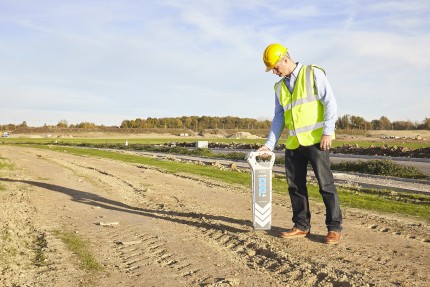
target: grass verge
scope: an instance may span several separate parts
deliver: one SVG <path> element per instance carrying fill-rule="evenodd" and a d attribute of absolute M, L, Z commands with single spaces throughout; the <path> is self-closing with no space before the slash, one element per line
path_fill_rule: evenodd
<path fill-rule="evenodd" d="M 80 263 L 79 267 L 83 270 L 90 272 L 96 272 L 103 271 L 104 267 L 98 262 L 88 249 L 85 241 L 81 239 L 78 235 L 72 232 L 68 231 L 61 230 L 57 230 L 53 233 L 64 242 L 68 249 L 74 253 L 77 256 Z"/>
<path fill-rule="evenodd" d="M 84 156 L 94 156 L 131 163 L 140 164 L 158 168 L 173 174 L 186 173 L 201 176 L 231 184 L 236 184 L 251 188 L 251 175 L 248 173 L 242 173 L 225 170 L 221 170 L 212 166 L 200 165 L 156 159 L 148 157 L 101 150 L 65 147 L 36 145 L 35 148 L 47 149 L 67 153 Z M 339 187 L 338 190 L 341 205 L 348 207 L 414 216 L 418 217 L 430 222 L 430 201 L 428 196 L 424 195 L 415 195 L 375 190 L 362 191 Z M 272 183 L 272 187 L 274 192 L 288 196 L 286 180 L 282 178 L 275 177 Z M 317 185 L 308 184 L 309 198 L 322 202 Z"/>

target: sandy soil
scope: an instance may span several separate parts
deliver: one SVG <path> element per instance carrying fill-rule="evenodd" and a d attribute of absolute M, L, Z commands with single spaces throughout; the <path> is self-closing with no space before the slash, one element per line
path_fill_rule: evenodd
<path fill-rule="evenodd" d="M 343 206 L 344 220 L 343 240 L 339 245 L 329 246 L 322 243 L 326 232 L 324 224 L 324 209 L 322 204 L 311 202 L 313 217 L 312 235 L 308 238 L 288 240 L 277 237 L 280 231 L 291 226 L 291 211 L 288 197 L 274 195 L 272 230 L 268 232 L 253 231 L 251 220 L 251 197 L 248 189 L 185 175 L 173 175 L 145 166 L 20 147 L 0 146 L 0 161 L 14 164 L 14 169 L 0 169 L 0 198 L 2 205 L 0 212 L 0 286 L 427 286 L 430 279 L 430 224 L 415 219 L 360 211 Z M 79 260 L 58 237 L 57 231 L 71 231 L 86 241 L 87 247 L 104 267 L 102 272 L 90 272 L 80 269 Z M 44 261 L 36 265 L 35 260 L 42 246 Z M 104 226 L 99 223 L 119 223 L 112 226 Z"/>
<path fill-rule="evenodd" d="M 376 137 L 385 136 L 394 136 L 411 138 L 415 138 L 418 136 L 426 139 L 430 139 L 430 130 L 371 130 L 366 132 L 371 135 Z"/>

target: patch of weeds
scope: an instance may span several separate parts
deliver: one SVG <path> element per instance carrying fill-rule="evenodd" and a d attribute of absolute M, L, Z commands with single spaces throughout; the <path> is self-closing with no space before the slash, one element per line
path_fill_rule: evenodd
<path fill-rule="evenodd" d="M 398 164 L 391 160 L 385 160 L 373 159 L 375 160 L 363 161 L 348 161 L 337 163 L 332 163 L 331 166 L 332 169 L 340 171 L 347 171 L 363 173 L 376 175 L 391 176 L 406 178 L 419 179 L 424 179 L 430 176 L 424 173 L 415 167 L 413 166 Z"/>
<path fill-rule="evenodd" d="M 99 263 L 89 250 L 86 242 L 82 239 L 75 233 L 68 231 L 63 231 L 57 230 L 53 233 L 64 242 L 67 248 L 71 251 L 77 256 L 80 263 L 79 267 L 83 270 L 91 272 L 96 272 L 103 271 L 104 267 Z"/>
<path fill-rule="evenodd" d="M 2 240 L 6 242 L 6 241 L 10 241 L 11 237 L 10 231 L 8 227 L 6 226 L 4 226 L 1 231 L 1 236 Z"/>
<path fill-rule="evenodd" d="M 35 254 L 36 252 L 35 261 L 35 265 L 39 267 L 45 265 L 47 260 L 46 256 L 45 255 L 45 251 L 47 247 L 47 243 L 46 238 L 44 233 L 37 235 L 35 242 Z"/>
<path fill-rule="evenodd" d="M 12 164 L 8 162 L 3 158 L 0 158 L 0 169 L 9 169 L 9 170 L 13 168 L 13 164 Z"/>
<path fill-rule="evenodd" d="M 0 235 L 0 263 L 1 268 L 7 268 L 1 272 L 5 272 L 8 267 L 9 264 L 14 261 L 18 253 L 18 250 L 10 243 L 12 242 L 11 231 L 7 225 L 2 227 Z"/>

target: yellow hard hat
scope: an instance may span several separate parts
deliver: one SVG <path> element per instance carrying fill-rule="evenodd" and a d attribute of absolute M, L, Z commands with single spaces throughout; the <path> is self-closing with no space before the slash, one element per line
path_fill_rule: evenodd
<path fill-rule="evenodd" d="M 274 43 L 276 44 L 270 44 L 265 50 L 263 54 L 263 60 L 266 66 L 266 72 L 268 72 L 273 69 L 273 68 L 276 64 L 288 51 L 288 49 L 282 45 L 278 44 Z"/>

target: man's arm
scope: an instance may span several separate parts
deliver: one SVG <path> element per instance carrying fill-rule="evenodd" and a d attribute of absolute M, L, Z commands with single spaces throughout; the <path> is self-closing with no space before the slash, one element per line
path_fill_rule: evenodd
<path fill-rule="evenodd" d="M 324 72 L 317 68 L 314 69 L 315 83 L 319 98 L 321 102 L 324 106 L 324 120 L 323 135 L 321 138 L 320 146 L 322 150 L 327 150 L 331 147 L 331 143 L 332 137 L 334 133 L 336 120 L 337 120 L 337 103 L 333 91 L 329 82 Z"/>
<path fill-rule="evenodd" d="M 276 96 L 275 98 L 275 111 L 271 126 L 267 140 L 265 144 L 261 149 L 264 150 L 267 150 L 263 148 L 265 147 L 271 151 L 275 148 L 276 144 L 278 141 L 284 128 L 284 110 L 282 106 L 280 104 Z"/>

